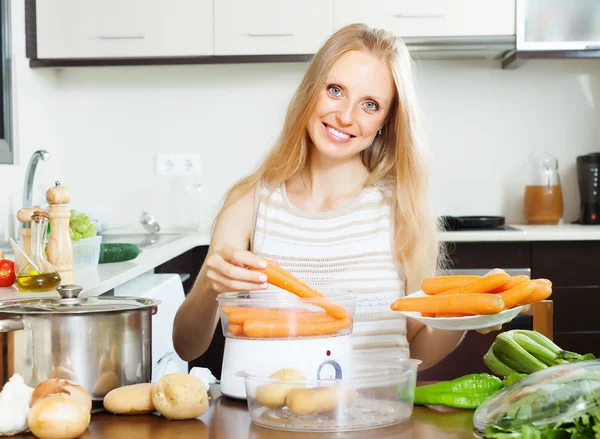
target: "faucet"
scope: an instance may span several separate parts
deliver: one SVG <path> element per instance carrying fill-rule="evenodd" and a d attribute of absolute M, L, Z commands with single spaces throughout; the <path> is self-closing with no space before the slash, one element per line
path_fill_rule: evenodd
<path fill-rule="evenodd" d="M 29 161 L 28 166 L 26 172 L 24 189 L 23 194 L 22 207 L 32 207 L 32 200 L 33 184 L 35 173 L 36 168 L 40 159 L 44 161 L 50 159 L 50 152 L 43 150 L 38 150 L 33 153 Z M 26 228 L 30 226 L 29 224 L 23 224 L 23 228 Z"/>

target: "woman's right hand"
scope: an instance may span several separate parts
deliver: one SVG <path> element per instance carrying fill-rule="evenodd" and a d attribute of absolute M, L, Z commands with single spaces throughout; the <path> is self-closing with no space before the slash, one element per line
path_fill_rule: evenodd
<path fill-rule="evenodd" d="M 205 261 L 206 269 L 206 275 L 210 282 L 212 290 L 218 293 L 227 292 L 235 292 L 264 289 L 268 289 L 267 276 L 259 271 L 250 270 L 248 267 L 258 268 L 258 269 L 267 267 L 267 262 L 263 259 L 246 250 L 242 250 L 230 247 L 216 249 Z"/>

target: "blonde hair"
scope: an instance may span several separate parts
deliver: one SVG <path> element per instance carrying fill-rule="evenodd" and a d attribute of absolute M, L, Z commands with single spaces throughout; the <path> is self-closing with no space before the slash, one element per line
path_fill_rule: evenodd
<path fill-rule="evenodd" d="M 337 60 L 345 53 L 354 50 L 366 51 L 387 62 L 395 82 L 395 102 L 388 115 L 381 135 L 377 136 L 371 146 L 361 153 L 363 162 L 370 172 L 368 184 L 383 180 L 390 181 L 394 195 L 395 243 L 395 257 L 406 283 L 407 292 L 418 290 L 424 278 L 435 274 L 442 261 L 442 248 L 437 240 L 438 222 L 430 203 L 428 175 L 428 159 L 421 132 L 420 116 L 413 79 L 413 67 L 409 52 L 404 44 L 391 33 L 362 24 L 353 24 L 340 29 L 328 39 L 312 59 L 302 80 L 290 102 L 282 131 L 273 148 L 262 163 L 253 173 L 236 183 L 231 190 L 238 196 L 228 198 L 223 210 L 261 181 L 269 184 L 272 188 L 277 187 L 303 169 L 307 161 L 310 142 L 306 125 L 315 108 L 327 74 Z"/>

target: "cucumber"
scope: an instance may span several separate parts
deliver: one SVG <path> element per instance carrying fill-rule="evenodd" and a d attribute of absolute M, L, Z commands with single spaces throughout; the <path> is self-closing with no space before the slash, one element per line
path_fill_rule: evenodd
<path fill-rule="evenodd" d="M 99 262 L 100 264 L 107 263 L 111 263 L 128 261 L 136 258 L 140 252 L 139 247 L 133 244 L 115 243 L 102 243 L 100 247 L 100 253 Z"/>

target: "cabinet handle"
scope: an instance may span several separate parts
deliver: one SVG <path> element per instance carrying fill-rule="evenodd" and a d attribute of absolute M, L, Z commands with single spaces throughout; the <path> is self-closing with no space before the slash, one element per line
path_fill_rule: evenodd
<path fill-rule="evenodd" d="M 99 39 L 109 40 L 122 39 L 145 39 L 145 35 L 101 35 L 100 37 L 99 35 Z"/>
<path fill-rule="evenodd" d="M 420 14 L 404 14 L 401 13 L 397 14 L 393 14 L 394 17 L 401 18 L 441 18 L 446 16 L 446 14 L 438 13 L 426 14 L 428 13 Z"/>
<path fill-rule="evenodd" d="M 289 36 L 293 36 L 296 34 L 292 33 L 248 33 L 248 36 L 253 37 L 278 37 Z"/>

